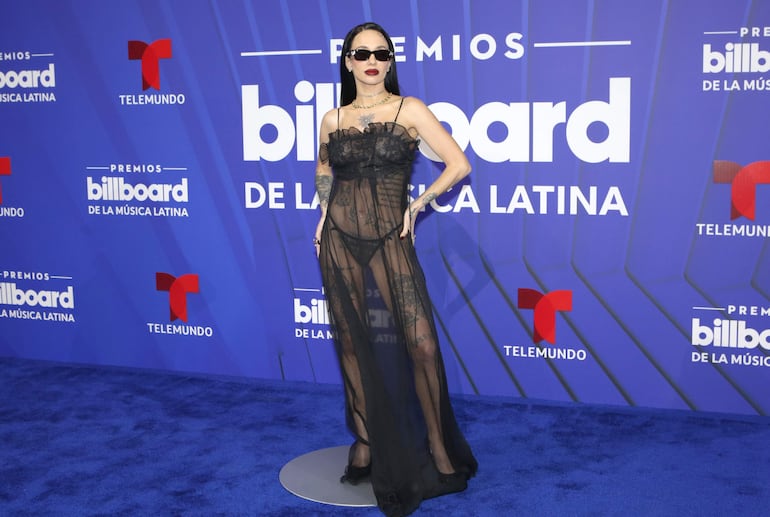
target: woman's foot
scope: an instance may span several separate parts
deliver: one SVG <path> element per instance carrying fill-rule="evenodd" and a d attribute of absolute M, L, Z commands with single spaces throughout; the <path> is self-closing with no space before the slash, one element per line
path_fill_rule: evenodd
<path fill-rule="evenodd" d="M 435 448 L 429 446 L 429 451 L 435 466 L 440 475 L 452 475 L 456 472 L 443 446 Z"/>
<path fill-rule="evenodd" d="M 450 476 L 455 474 L 456 472 L 454 468 L 451 463 L 446 456 L 443 461 L 438 461 L 434 455 L 434 463 L 439 474 L 445 476 Z"/>
<path fill-rule="evenodd" d="M 352 485 L 358 485 L 362 481 L 369 477 L 371 473 L 371 464 L 364 467 L 358 467 L 349 464 L 345 469 L 344 475 L 340 478 L 340 483 L 348 483 Z"/>
<path fill-rule="evenodd" d="M 461 492 L 467 489 L 468 483 L 467 475 L 460 472 L 455 472 L 451 474 L 443 474 L 439 472 L 438 474 L 437 483 L 429 488 L 424 495 L 424 499 L 428 499 L 454 493 Z"/>
<path fill-rule="evenodd" d="M 463 491 L 467 488 L 468 484 L 467 485 L 468 480 L 465 474 L 458 472 L 454 472 L 450 474 L 445 474 L 439 473 L 438 480 L 439 478 L 439 491 L 440 495 L 459 492 Z"/>
<path fill-rule="evenodd" d="M 340 479 L 341 484 L 346 482 L 352 485 L 357 485 L 371 474 L 371 466 L 370 453 L 368 443 L 362 440 L 358 440 L 351 445 L 349 452 L 348 464 L 343 475 Z"/>

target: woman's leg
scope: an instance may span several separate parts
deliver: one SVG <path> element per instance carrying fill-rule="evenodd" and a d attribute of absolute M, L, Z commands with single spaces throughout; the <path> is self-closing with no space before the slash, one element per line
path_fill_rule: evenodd
<path fill-rule="evenodd" d="M 352 258 L 341 252 L 344 259 L 328 266 L 325 272 L 326 296 L 334 323 L 348 409 L 357 439 L 351 459 L 351 464 L 360 467 L 366 466 L 370 463 L 369 438 L 367 427 L 366 405 L 359 361 L 355 348 L 356 336 L 362 332 L 365 308 L 363 270 Z"/>
<path fill-rule="evenodd" d="M 441 422 L 441 394 L 446 391 L 442 385 L 443 370 L 438 353 L 438 343 L 432 323 L 432 316 L 425 286 L 421 283 L 422 273 L 417 277 L 404 253 L 404 249 L 398 245 L 390 246 L 386 245 L 382 252 L 375 255 L 372 260 L 371 265 L 374 278 L 386 304 L 404 335 L 409 354 L 413 362 L 415 389 L 424 416 L 431 452 L 438 472 L 450 474 L 455 471 L 446 450 Z"/>

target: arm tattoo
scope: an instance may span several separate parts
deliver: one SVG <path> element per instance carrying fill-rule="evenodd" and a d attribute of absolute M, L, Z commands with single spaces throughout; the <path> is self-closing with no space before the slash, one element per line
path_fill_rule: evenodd
<path fill-rule="evenodd" d="M 316 174 L 315 178 L 315 182 L 316 190 L 318 194 L 320 203 L 323 208 L 327 208 L 331 190 L 331 188 L 333 179 L 331 175 L 321 174 Z"/>
<path fill-rule="evenodd" d="M 429 192 L 420 200 L 422 206 L 419 208 L 414 207 L 410 208 L 410 215 L 413 219 L 417 212 L 417 211 L 424 207 L 428 205 L 437 197 L 435 193 Z"/>
<path fill-rule="evenodd" d="M 423 206 L 426 206 L 432 202 L 437 197 L 435 193 L 429 192 L 425 197 L 423 201 Z"/>

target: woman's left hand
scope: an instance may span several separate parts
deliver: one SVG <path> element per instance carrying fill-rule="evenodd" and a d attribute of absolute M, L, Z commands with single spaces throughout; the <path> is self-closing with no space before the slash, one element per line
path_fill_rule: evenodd
<path fill-rule="evenodd" d="M 404 239 L 407 235 L 411 234 L 412 244 L 415 240 L 415 222 L 417 213 L 417 209 L 413 209 L 410 205 L 406 210 L 404 214 L 404 222 L 402 231 L 399 238 Z"/>

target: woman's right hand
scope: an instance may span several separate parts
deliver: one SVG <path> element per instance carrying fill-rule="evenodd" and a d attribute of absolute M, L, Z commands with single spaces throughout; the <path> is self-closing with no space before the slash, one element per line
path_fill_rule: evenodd
<path fill-rule="evenodd" d="M 313 242 L 317 258 L 320 254 L 321 235 L 325 220 L 325 216 L 322 216 L 320 219 L 314 234 Z"/>

